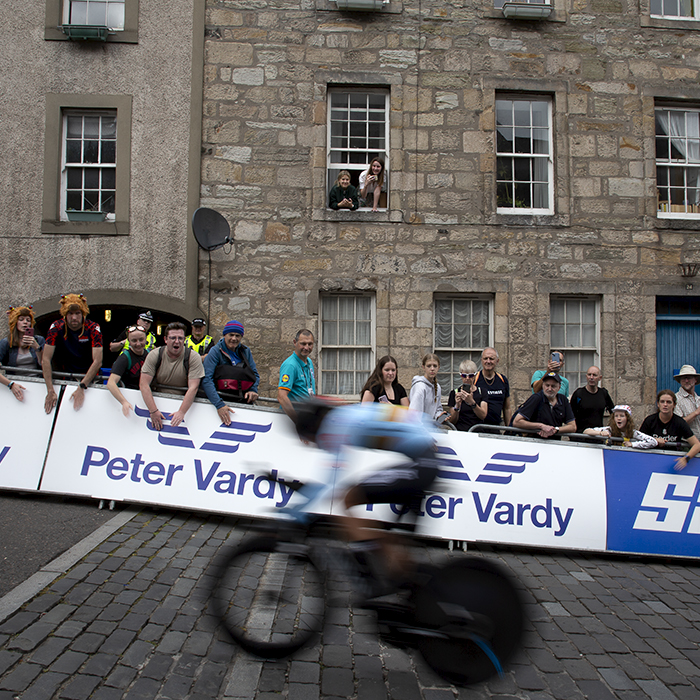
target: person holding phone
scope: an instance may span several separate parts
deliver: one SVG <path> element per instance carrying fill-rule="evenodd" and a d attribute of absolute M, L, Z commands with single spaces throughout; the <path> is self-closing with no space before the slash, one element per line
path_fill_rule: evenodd
<path fill-rule="evenodd" d="M 467 431 L 474 425 L 484 422 L 488 412 L 488 404 L 482 396 L 480 391 L 474 384 L 477 373 L 477 366 L 473 361 L 467 360 L 460 363 L 460 371 L 461 383 L 456 389 L 451 391 L 447 403 L 450 410 L 448 419 L 459 431 Z"/>
<path fill-rule="evenodd" d="M 561 383 L 558 393 L 568 398 L 569 394 L 569 381 L 561 374 L 564 364 L 564 353 L 559 350 L 551 350 L 546 370 L 537 370 L 533 375 L 531 379 L 531 385 L 533 393 L 537 393 L 543 389 L 542 382 L 544 376 L 549 373 L 555 373 L 559 375 Z"/>
<path fill-rule="evenodd" d="M 30 305 L 21 307 L 10 307 L 7 313 L 10 331 L 7 337 L 0 339 L 0 366 L 24 369 L 41 369 L 42 352 L 46 339 L 34 333 L 34 314 Z M 21 402 L 24 398 L 23 393 L 24 387 L 7 378 L 4 374 L 0 374 L 0 384 L 8 387 L 15 397 Z"/>

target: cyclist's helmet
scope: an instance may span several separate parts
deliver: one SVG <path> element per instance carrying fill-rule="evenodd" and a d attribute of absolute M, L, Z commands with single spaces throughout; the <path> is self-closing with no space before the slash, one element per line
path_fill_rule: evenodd
<path fill-rule="evenodd" d="M 293 404 L 296 415 L 295 422 L 297 432 L 302 439 L 306 440 L 315 441 L 316 435 L 324 419 L 333 407 L 327 400 L 319 397 L 311 397 L 310 399 Z"/>

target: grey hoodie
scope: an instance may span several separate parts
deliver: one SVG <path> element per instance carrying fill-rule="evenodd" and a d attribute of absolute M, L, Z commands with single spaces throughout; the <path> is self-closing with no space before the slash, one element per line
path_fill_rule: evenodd
<path fill-rule="evenodd" d="M 421 375 L 417 375 L 413 377 L 409 398 L 410 402 L 410 409 L 420 411 L 426 414 L 435 421 L 443 411 L 441 401 L 442 397 L 440 384 L 437 385 L 437 396 L 435 396 L 435 391 L 431 382 L 425 377 Z"/>

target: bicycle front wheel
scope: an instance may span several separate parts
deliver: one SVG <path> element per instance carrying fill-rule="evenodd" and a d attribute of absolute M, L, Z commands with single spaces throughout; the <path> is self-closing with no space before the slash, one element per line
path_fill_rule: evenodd
<path fill-rule="evenodd" d="M 437 570 L 426 586 L 416 592 L 414 599 L 416 621 L 436 634 L 426 635 L 419 643 L 419 650 L 430 667 L 445 679 L 460 685 L 468 685 L 486 680 L 490 677 L 503 672 L 503 668 L 519 648 L 524 625 L 524 610 L 520 595 L 510 577 L 501 566 L 487 559 L 468 558 L 454 561 Z"/>
<path fill-rule="evenodd" d="M 247 651 L 265 658 L 281 658 L 296 651 L 315 637 L 322 626 L 325 608 L 325 590 L 323 576 L 312 560 L 306 545 L 281 541 L 270 537 L 261 537 L 247 541 L 224 557 L 217 573 L 213 598 L 217 614 L 234 641 Z"/>

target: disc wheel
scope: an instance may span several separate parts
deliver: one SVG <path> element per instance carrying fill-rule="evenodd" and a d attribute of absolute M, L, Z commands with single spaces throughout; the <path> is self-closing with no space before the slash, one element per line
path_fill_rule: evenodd
<path fill-rule="evenodd" d="M 481 682 L 500 672 L 519 647 L 524 623 L 524 613 L 520 596 L 511 579 L 500 566 L 487 559 L 472 558 L 453 562 L 437 570 L 429 582 L 414 594 L 415 617 L 417 624 L 435 633 L 421 638 L 418 648 L 428 665 L 440 676 L 458 685 L 467 685 Z"/>
<path fill-rule="evenodd" d="M 325 611 L 324 582 L 322 574 L 310 557 L 306 546 L 282 541 L 273 538 L 263 537 L 245 542 L 224 557 L 218 569 L 213 597 L 216 613 L 235 642 L 251 653 L 266 658 L 281 658 L 294 652 L 311 640 L 321 628 Z"/>

